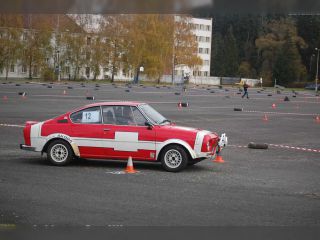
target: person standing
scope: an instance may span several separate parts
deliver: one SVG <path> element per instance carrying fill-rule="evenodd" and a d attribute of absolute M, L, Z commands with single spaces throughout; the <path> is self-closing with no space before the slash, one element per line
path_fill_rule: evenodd
<path fill-rule="evenodd" d="M 249 99 L 248 92 L 249 85 L 246 83 L 245 82 L 243 86 L 244 94 L 242 96 L 243 99 L 246 95 L 248 100 Z"/>

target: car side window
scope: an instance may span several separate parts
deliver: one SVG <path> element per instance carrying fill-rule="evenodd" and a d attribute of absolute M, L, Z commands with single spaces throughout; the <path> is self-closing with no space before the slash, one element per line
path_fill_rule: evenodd
<path fill-rule="evenodd" d="M 132 107 L 133 115 L 134 119 L 134 123 L 135 121 L 136 125 L 141 126 L 145 126 L 146 121 L 147 121 L 145 117 L 142 114 L 137 107 Z"/>
<path fill-rule="evenodd" d="M 134 121 L 133 114 L 132 110 L 130 106 L 119 106 L 115 107 L 115 112 L 116 124 L 119 125 L 136 125 Z"/>
<path fill-rule="evenodd" d="M 92 124 L 99 124 L 102 122 L 101 119 L 101 114 L 100 107 L 90 107 L 92 108 L 87 108 L 74 113 L 72 113 L 70 117 L 73 123 Z"/>
<path fill-rule="evenodd" d="M 116 124 L 115 111 L 115 106 L 103 106 L 102 110 L 103 114 L 103 123 L 106 124 L 112 124 L 112 125 Z"/>

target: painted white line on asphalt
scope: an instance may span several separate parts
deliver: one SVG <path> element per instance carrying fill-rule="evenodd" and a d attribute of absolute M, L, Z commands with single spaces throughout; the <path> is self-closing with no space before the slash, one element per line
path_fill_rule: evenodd
<path fill-rule="evenodd" d="M 320 148 L 319 150 L 317 149 L 304 148 L 291 146 L 285 145 L 269 144 L 268 145 L 272 147 L 287 148 L 285 149 L 299 150 L 307 152 L 311 152 L 320 153 Z M 247 148 L 247 146 L 239 145 L 235 145 L 229 144 L 227 145 L 231 147 L 242 148 Z"/>
<path fill-rule="evenodd" d="M 0 126 L 7 127 L 17 127 L 22 128 L 25 126 L 23 125 L 8 124 L 1 124 L 0 122 Z"/>
<path fill-rule="evenodd" d="M 292 115 L 309 116 L 316 116 L 320 114 L 318 113 L 299 113 L 283 112 L 268 112 L 264 111 L 248 110 L 244 110 L 241 112 L 252 113 L 260 113 L 267 114 L 284 115 Z"/>

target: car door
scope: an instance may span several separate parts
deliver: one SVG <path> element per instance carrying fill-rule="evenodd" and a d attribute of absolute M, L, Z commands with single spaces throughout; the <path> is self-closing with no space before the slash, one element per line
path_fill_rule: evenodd
<path fill-rule="evenodd" d="M 146 119 L 137 107 L 133 106 L 102 106 L 104 136 L 106 149 L 105 150 L 106 158 L 121 159 L 126 159 L 130 156 L 136 160 L 155 160 L 156 156 L 155 133 L 154 129 L 149 128 L 145 125 Z"/>
<path fill-rule="evenodd" d="M 104 154 L 103 139 L 104 133 L 103 128 L 101 112 L 101 106 L 92 107 L 80 110 L 71 114 L 70 117 L 72 124 L 71 126 L 72 130 L 72 138 L 75 143 L 79 148 L 80 156 L 84 158 L 102 158 L 106 155 Z"/>

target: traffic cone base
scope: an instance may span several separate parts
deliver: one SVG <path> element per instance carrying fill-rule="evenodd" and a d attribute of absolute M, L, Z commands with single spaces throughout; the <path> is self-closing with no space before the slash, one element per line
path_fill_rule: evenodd
<path fill-rule="evenodd" d="M 219 163 L 224 163 L 225 162 L 222 157 L 221 155 L 217 155 L 214 161 L 212 162 Z"/>
<path fill-rule="evenodd" d="M 263 121 L 268 121 L 268 118 L 266 114 L 264 114 Z"/>

